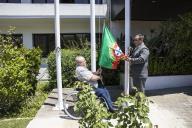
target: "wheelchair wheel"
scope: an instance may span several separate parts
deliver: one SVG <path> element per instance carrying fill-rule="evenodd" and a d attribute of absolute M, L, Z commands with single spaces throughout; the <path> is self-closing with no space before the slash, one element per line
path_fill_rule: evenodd
<path fill-rule="evenodd" d="M 81 115 L 83 114 L 77 112 L 74 110 L 75 104 L 76 103 L 78 99 L 77 95 L 78 91 L 75 91 L 67 95 L 65 99 L 64 100 L 64 109 L 66 114 L 71 118 L 76 120 L 81 119 Z"/>

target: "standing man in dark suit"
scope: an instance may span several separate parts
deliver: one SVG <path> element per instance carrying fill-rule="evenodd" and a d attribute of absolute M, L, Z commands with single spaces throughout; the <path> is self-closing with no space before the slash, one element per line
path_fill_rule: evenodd
<path fill-rule="evenodd" d="M 131 86 L 135 86 L 140 92 L 145 92 L 145 85 L 148 75 L 148 64 L 149 50 L 145 45 L 143 41 L 144 40 L 144 36 L 141 34 L 137 34 L 136 36 L 135 34 L 134 41 L 133 39 L 135 47 L 128 57 L 127 56 L 127 61 L 131 62 L 130 63 L 130 76 L 131 76 L 133 81 L 133 85 Z"/>

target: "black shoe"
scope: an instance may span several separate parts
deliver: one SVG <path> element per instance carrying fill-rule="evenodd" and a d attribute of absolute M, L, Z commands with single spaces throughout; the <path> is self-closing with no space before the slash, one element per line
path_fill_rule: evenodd
<path fill-rule="evenodd" d="M 119 110 L 117 107 L 114 107 L 111 109 L 108 110 L 113 113 Z"/>

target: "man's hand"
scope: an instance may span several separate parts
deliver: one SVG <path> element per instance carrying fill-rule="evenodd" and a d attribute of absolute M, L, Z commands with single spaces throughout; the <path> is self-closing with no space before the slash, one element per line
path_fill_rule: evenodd
<path fill-rule="evenodd" d="M 125 60 L 130 62 L 131 60 L 131 59 L 128 55 L 127 57 L 126 55 Z"/>
<path fill-rule="evenodd" d="M 97 75 L 101 74 L 102 70 L 100 67 L 99 70 L 98 68 L 96 72 L 93 72 L 93 74 Z"/>
<path fill-rule="evenodd" d="M 131 58 L 129 57 L 128 56 L 127 61 L 131 62 Z"/>
<path fill-rule="evenodd" d="M 101 79 L 101 77 L 97 75 L 93 74 L 90 80 L 92 81 L 96 81 Z"/>
<path fill-rule="evenodd" d="M 97 69 L 96 73 L 99 74 L 101 74 L 102 70 L 100 67 L 99 69 Z"/>

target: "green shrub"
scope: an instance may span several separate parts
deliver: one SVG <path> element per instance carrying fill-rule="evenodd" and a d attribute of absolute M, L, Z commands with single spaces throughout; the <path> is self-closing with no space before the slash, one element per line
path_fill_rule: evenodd
<path fill-rule="evenodd" d="M 82 92 L 81 90 L 78 94 L 78 102 L 76 103 L 75 110 L 82 113 L 83 116 L 82 119 L 79 120 L 80 126 L 80 128 L 109 128 L 110 123 L 106 121 L 103 121 L 109 118 L 110 114 L 107 110 L 94 93 L 92 93 L 93 89 L 91 86 L 85 83 L 81 82 L 76 82 L 75 85 L 76 87 L 81 88 L 82 88 Z"/>
<path fill-rule="evenodd" d="M 0 55 L 0 106 L 0 111 L 1 113 L 11 111 L 9 110 L 14 110 L 20 107 L 20 104 L 30 95 L 34 94 L 36 87 L 36 82 L 37 84 L 36 77 L 37 75 L 39 70 L 40 60 L 40 50 L 38 49 L 32 49 L 32 50 L 24 48 L 23 46 L 18 47 L 13 45 L 14 43 L 11 37 L 11 36 L 4 37 L 0 36 L 0 50 L 1 48 Z"/>
<path fill-rule="evenodd" d="M 116 103 L 119 107 L 119 111 L 114 114 L 113 113 L 113 118 L 117 120 L 118 123 L 117 124 L 115 128 L 152 128 L 152 124 L 149 118 L 148 119 L 149 107 L 149 102 L 148 100 L 143 93 L 139 92 L 138 92 L 133 96 L 123 96 L 118 98 L 116 102 Z"/>
<path fill-rule="evenodd" d="M 94 91 L 93 90 L 91 86 L 82 82 L 76 82 L 74 87 L 81 88 L 83 89 L 78 94 L 78 102 L 76 103 L 75 110 L 82 113 L 82 118 L 83 119 L 79 120 L 80 126 L 80 127 L 85 128 L 107 128 L 111 127 L 120 128 L 152 128 L 152 124 L 148 116 L 149 110 L 149 102 L 147 98 L 144 94 L 139 92 L 135 93 L 135 95 L 131 96 L 122 96 L 117 99 L 116 104 L 118 106 L 119 110 L 114 113 L 110 113 L 106 108 L 100 101 L 95 94 L 90 91 Z M 116 120 L 113 124 L 111 123 L 112 119 Z M 114 123 L 117 122 L 117 124 Z"/>
<path fill-rule="evenodd" d="M 90 49 L 62 49 L 61 52 L 61 58 L 62 76 L 62 83 L 63 87 L 71 87 L 69 86 L 73 85 L 75 73 L 76 64 L 75 63 L 75 57 L 79 55 L 84 56 L 86 59 L 88 66 L 89 67 L 90 67 L 91 61 L 91 57 L 90 53 L 91 53 Z M 50 77 L 50 84 L 53 88 L 56 84 L 56 65 L 55 54 L 53 51 L 48 57 L 48 69 Z"/>
<path fill-rule="evenodd" d="M 163 22 L 162 23 L 160 27 L 160 34 L 150 40 L 146 42 L 150 50 L 149 71 L 150 75 L 169 75 L 188 74 L 192 74 L 192 65 L 191 67 L 192 59 L 192 36 L 191 38 L 192 32 L 192 13 L 188 13 L 181 16 L 179 16 L 175 19 Z"/>
<path fill-rule="evenodd" d="M 29 64 L 27 68 L 28 74 L 27 79 L 28 79 L 30 84 L 32 85 L 32 89 L 31 89 L 30 93 L 34 95 L 35 93 L 36 88 L 37 84 L 38 80 L 37 82 L 36 76 L 40 73 L 39 72 L 41 61 L 41 52 L 42 52 L 39 48 L 29 49 L 20 48 L 20 50 L 24 50 L 20 52 L 23 52 L 25 60 L 28 62 L 26 63 L 30 63 Z"/>
<path fill-rule="evenodd" d="M 37 84 L 37 88 L 35 92 L 35 95 L 27 97 L 27 99 L 26 99 L 21 103 L 21 107 L 16 110 L 18 111 L 11 111 L 8 113 L 0 113 L 0 119 L 18 118 L 33 118 L 37 113 L 37 112 L 40 108 L 44 102 L 47 97 L 48 97 L 48 93 L 51 91 L 47 90 L 49 86 L 48 82 L 38 82 Z"/>

